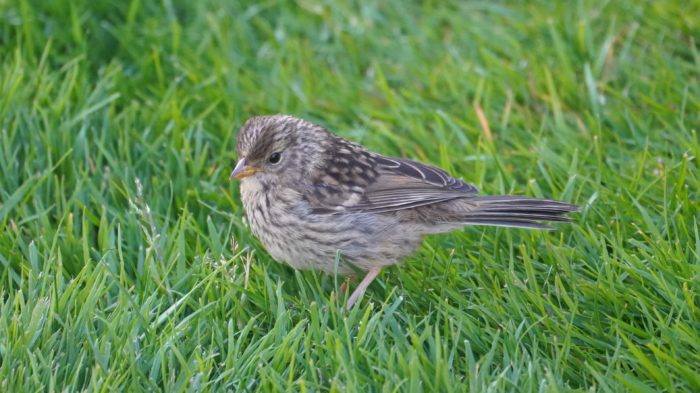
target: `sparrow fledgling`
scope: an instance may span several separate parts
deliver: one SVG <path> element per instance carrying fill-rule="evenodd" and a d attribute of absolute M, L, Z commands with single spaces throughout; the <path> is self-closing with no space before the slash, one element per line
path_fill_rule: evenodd
<path fill-rule="evenodd" d="M 386 157 L 334 135 L 322 127 L 289 115 L 255 116 L 244 124 L 238 133 L 236 151 L 239 160 L 230 176 L 239 180 L 242 200 L 252 231 L 274 259 L 287 263 L 297 269 L 315 269 L 330 273 L 349 274 L 358 269 L 367 274 L 348 299 L 349 310 L 384 267 L 396 264 L 416 250 L 424 236 L 456 230 L 466 225 L 481 225 L 549 229 L 545 221 L 569 221 L 565 214 L 577 211 L 579 207 L 565 202 L 516 196 L 477 196 L 478 191 L 474 186 L 452 176 L 442 169 L 406 159 Z M 336 267 L 335 260 L 337 251 L 341 256 L 340 265 Z"/>

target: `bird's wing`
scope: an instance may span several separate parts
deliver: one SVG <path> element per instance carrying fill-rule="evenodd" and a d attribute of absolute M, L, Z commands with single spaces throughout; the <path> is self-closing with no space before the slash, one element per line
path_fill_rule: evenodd
<path fill-rule="evenodd" d="M 321 181 L 315 181 L 308 185 L 305 194 L 315 212 L 387 212 L 423 206 L 477 194 L 478 190 L 472 185 L 450 175 L 442 169 L 410 160 L 372 155 L 365 158 L 363 165 L 354 166 L 355 162 L 338 166 L 331 162 L 328 169 L 335 168 L 332 176 L 324 175 Z"/>

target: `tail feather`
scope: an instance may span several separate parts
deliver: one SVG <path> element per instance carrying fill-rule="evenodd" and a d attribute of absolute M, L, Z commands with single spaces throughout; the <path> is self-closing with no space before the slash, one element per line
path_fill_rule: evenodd
<path fill-rule="evenodd" d="M 545 222 L 570 222 L 571 218 L 567 214 L 579 211 L 580 207 L 566 202 L 553 200 L 503 195 L 505 196 L 490 196 L 470 198 L 469 202 L 473 209 L 465 213 L 462 220 L 465 224 L 495 226 L 502 226 L 539 229 L 554 229 Z"/>

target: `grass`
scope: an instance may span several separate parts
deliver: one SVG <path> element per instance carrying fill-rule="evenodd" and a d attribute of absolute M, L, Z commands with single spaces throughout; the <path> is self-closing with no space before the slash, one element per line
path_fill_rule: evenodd
<path fill-rule="evenodd" d="M 220 1 L 4 1 L 0 5 L 0 390 L 5 391 L 416 391 L 516 391 L 685 392 L 700 391 L 700 254 L 698 157 L 700 153 L 700 3 L 683 1 L 461 2 L 350 1 L 244 2 Z M 297 272 L 273 261 L 246 228 L 236 183 L 229 180 L 237 128 L 249 115 L 286 112 L 316 121 L 374 150 L 435 163 L 475 183 L 485 194 L 513 193 L 566 199 L 584 206 L 575 223 L 550 232 L 479 227 L 431 238 L 404 266 L 386 270 L 352 313 L 342 313 L 335 299 L 339 280 L 313 272 Z"/>

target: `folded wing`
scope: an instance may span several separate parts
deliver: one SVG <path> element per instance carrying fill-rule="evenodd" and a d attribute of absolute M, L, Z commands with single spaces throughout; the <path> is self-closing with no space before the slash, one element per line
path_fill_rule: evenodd
<path fill-rule="evenodd" d="M 324 175 L 307 185 L 305 195 L 317 213 L 346 212 L 387 212 L 413 208 L 475 195 L 479 192 L 474 186 L 450 175 L 442 169 L 410 160 L 372 155 L 363 157 L 362 163 L 353 169 L 353 161 L 346 165 L 347 157 L 342 158 L 343 170 L 338 170 L 332 161 L 330 165 L 337 173 L 333 176 Z"/>

